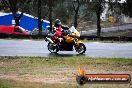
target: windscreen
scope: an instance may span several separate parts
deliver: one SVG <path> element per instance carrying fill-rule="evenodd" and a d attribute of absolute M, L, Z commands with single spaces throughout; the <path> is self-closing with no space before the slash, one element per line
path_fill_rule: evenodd
<path fill-rule="evenodd" d="M 78 32 L 73 25 L 71 28 L 68 29 L 72 32 L 70 33 L 77 32 Z"/>

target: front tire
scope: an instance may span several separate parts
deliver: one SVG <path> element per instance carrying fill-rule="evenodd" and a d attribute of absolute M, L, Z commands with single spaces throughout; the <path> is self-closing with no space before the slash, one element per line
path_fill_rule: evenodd
<path fill-rule="evenodd" d="M 80 54 L 84 54 L 86 50 L 86 48 L 84 44 L 82 43 L 78 44 L 80 45 L 75 46 L 76 53 L 77 52 Z"/>
<path fill-rule="evenodd" d="M 55 45 L 51 43 L 48 43 L 48 47 L 47 45 L 49 51 L 52 53 L 56 53 L 60 50 L 59 49 L 57 44 Z"/>

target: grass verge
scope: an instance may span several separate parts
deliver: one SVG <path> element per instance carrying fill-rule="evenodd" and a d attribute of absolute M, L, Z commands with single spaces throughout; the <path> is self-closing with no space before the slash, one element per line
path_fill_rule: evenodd
<path fill-rule="evenodd" d="M 83 86 L 79 86 L 76 82 L 76 75 L 78 71 L 78 67 L 81 66 L 85 68 L 86 69 L 86 73 L 91 74 L 122 74 L 128 74 L 132 75 L 132 59 L 122 58 L 95 58 L 80 56 L 62 56 L 42 57 L 19 57 L 15 56 L 17 57 L 0 57 L 0 88 L 54 88 L 52 87 L 57 88 L 89 88 L 87 87 L 96 88 L 129 88 L 130 84 L 105 84 L 101 85 L 97 84 L 96 85 L 92 84 L 87 84 Z"/>

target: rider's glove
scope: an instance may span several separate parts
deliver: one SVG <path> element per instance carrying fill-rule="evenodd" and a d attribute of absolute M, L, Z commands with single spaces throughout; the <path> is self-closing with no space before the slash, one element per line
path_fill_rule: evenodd
<path fill-rule="evenodd" d="M 63 38 L 59 38 L 59 42 L 62 42 L 63 40 Z"/>

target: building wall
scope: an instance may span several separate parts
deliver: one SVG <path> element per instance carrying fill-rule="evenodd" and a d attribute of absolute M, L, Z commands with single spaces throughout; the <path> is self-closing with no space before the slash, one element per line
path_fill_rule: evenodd
<path fill-rule="evenodd" d="M 132 18 L 128 17 L 129 16 L 124 16 L 124 23 L 132 23 Z"/>

